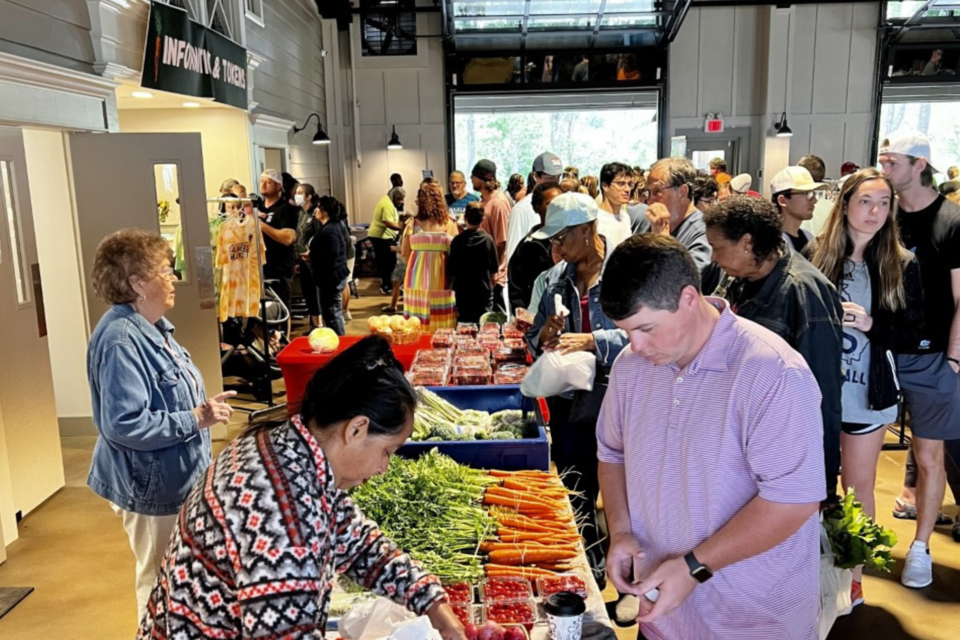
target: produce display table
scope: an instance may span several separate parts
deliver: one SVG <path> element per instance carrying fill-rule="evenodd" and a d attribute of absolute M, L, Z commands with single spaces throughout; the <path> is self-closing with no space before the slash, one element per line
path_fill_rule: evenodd
<path fill-rule="evenodd" d="M 582 640 L 616 640 L 616 635 L 607 613 L 600 589 L 589 568 L 589 564 L 585 553 L 581 553 L 579 561 L 581 568 L 581 573 L 586 579 L 588 594 L 586 603 L 587 609 L 584 615 Z M 531 640 L 550 640 L 549 630 L 546 624 L 539 624 L 534 626 L 533 630 L 530 634 Z"/>

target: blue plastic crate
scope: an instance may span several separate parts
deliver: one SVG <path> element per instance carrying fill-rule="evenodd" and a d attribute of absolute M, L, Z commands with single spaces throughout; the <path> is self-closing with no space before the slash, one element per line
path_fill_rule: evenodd
<path fill-rule="evenodd" d="M 407 442 L 398 451 L 399 455 L 409 458 L 415 458 L 435 448 L 459 463 L 475 468 L 508 470 L 538 470 L 549 471 L 550 458 L 546 430 L 541 423 L 536 438 L 512 440 L 490 440 L 431 442 Z M 519 385 L 493 385 L 481 386 L 431 387 L 430 390 L 460 409 L 471 409 L 492 412 L 510 409 L 524 409 L 533 413 L 534 403 L 532 399 L 524 397 L 519 390 Z"/>

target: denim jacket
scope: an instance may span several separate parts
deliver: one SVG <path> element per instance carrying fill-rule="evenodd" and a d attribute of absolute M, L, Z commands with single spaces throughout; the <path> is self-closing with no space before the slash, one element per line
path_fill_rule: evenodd
<path fill-rule="evenodd" d="M 561 263 L 555 266 L 549 272 L 547 288 L 541 299 L 533 325 L 527 333 L 528 344 L 535 355 L 539 356 L 542 351 L 539 344 L 539 336 L 548 318 L 556 314 L 555 295 L 560 293 L 564 305 L 571 311 L 565 320 L 566 325 L 564 331 L 574 333 L 592 333 L 595 341 L 598 369 L 609 369 L 628 341 L 627 334 L 616 326 L 614 322 L 603 314 L 600 303 L 600 295 L 602 276 L 589 291 L 589 311 L 592 327 L 582 327 L 580 295 L 576 287 L 576 264 Z"/>
<path fill-rule="evenodd" d="M 88 483 L 93 491 L 125 510 L 147 515 L 167 515 L 177 513 L 193 485 L 209 466 L 211 459 L 210 431 L 200 428 L 192 409 L 203 403 L 206 397 L 201 375 L 192 362 L 189 353 L 173 340 L 174 326 L 164 318 L 154 326 L 128 305 L 114 305 L 101 319 L 91 337 L 87 357 L 88 381 L 91 388 L 93 419 L 100 435 L 94 449 Z M 165 343 L 177 354 L 177 359 L 167 350 Z"/>

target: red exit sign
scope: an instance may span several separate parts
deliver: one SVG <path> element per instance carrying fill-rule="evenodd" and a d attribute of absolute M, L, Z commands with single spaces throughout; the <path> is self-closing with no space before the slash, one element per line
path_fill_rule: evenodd
<path fill-rule="evenodd" d="M 707 133 L 720 133 L 724 132 L 724 123 L 723 119 L 717 118 L 708 118 L 705 120 L 704 131 Z"/>

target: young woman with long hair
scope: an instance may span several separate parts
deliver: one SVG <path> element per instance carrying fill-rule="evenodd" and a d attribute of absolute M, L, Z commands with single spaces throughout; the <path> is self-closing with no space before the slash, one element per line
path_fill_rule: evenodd
<path fill-rule="evenodd" d="M 421 186 L 417 196 L 418 215 L 408 222 L 402 238 L 401 253 L 407 265 L 404 283 L 405 300 L 404 304 L 405 316 L 417 316 L 423 325 L 429 327 L 431 331 L 443 327 L 455 327 L 457 320 L 454 293 L 450 286 L 446 265 L 452 237 L 458 234 L 457 224 L 450 219 L 441 188 L 437 184 L 424 182 Z"/>
<path fill-rule="evenodd" d="M 845 376 L 842 391 L 841 478 L 845 490 L 854 489 L 867 514 L 875 517 L 874 490 L 878 460 L 884 439 L 885 425 L 896 420 L 898 413 L 899 386 L 895 356 L 900 347 L 915 342 L 916 329 L 922 322 L 922 287 L 917 259 L 900 244 L 892 184 L 874 167 L 859 171 L 846 180 L 822 232 L 812 262 L 839 290 L 843 309 L 843 361 Z M 864 602 L 861 585 L 862 567 L 854 569 L 853 604 Z"/>

